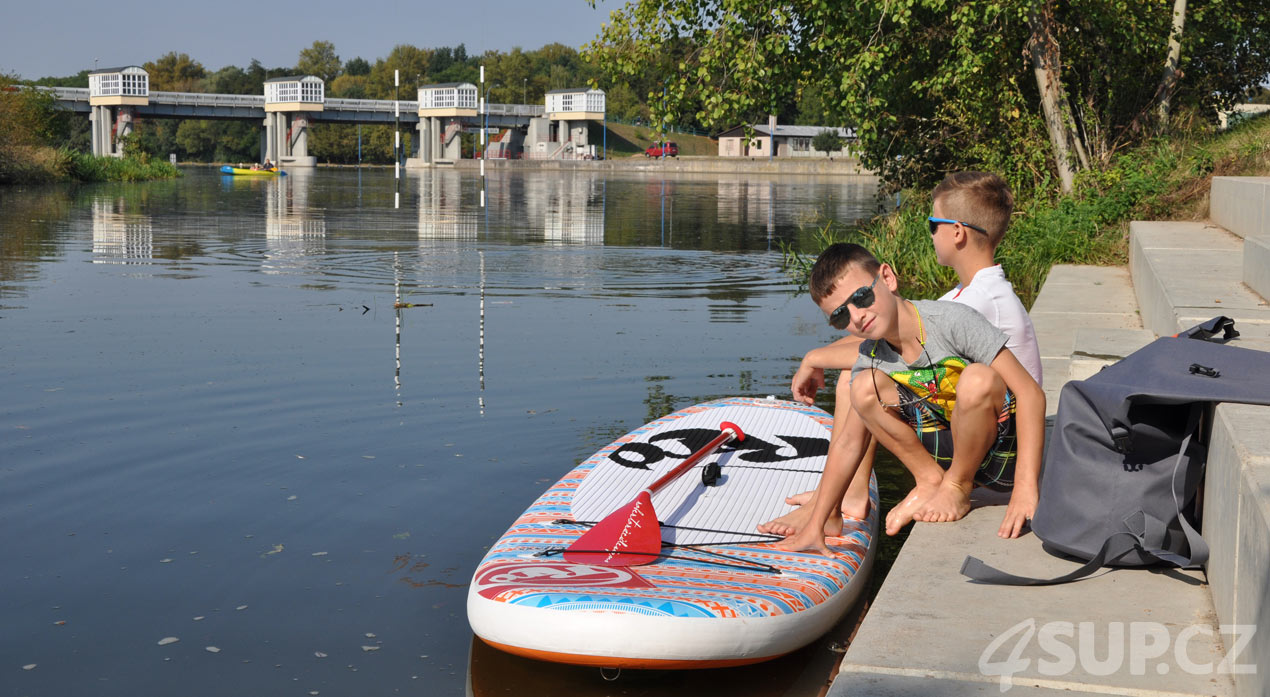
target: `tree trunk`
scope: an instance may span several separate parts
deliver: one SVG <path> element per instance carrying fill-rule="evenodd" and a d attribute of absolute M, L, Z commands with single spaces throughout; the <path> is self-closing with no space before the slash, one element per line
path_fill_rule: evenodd
<path fill-rule="evenodd" d="M 1177 84 L 1179 73 L 1178 67 L 1180 62 L 1181 42 L 1187 4 L 1186 0 L 1174 0 L 1173 21 L 1169 42 L 1169 51 L 1158 91 L 1159 96 L 1158 113 L 1158 122 L 1161 130 L 1167 127 L 1169 116 L 1171 95 Z"/>
<path fill-rule="evenodd" d="M 1073 193 L 1075 169 L 1071 161 L 1069 142 L 1074 138 L 1070 131 L 1070 123 L 1064 116 L 1062 107 L 1065 102 L 1060 73 L 1061 67 L 1058 44 L 1050 29 L 1046 2 L 1037 2 L 1029 18 L 1030 35 L 1027 46 L 1038 87 L 1043 114 L 1053 151 L 1063 193 Z"/>

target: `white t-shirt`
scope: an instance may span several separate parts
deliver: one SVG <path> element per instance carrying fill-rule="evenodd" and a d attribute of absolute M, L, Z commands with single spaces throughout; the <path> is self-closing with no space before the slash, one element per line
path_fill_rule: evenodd
<path fill-rule="evenodd" d="M 976 273 L 969 286 L 958 285 L 939 299 L 961 303 L 977 310 L 995 326 L 1007 335 L 1006 347 L 1010 349 L 1018 361 L 1034 378 L 1038 385 L 1042 385 L 1042 370 L 1039 350 L 1033 325 L 1021 302 L 1006 279 L 1000 264 L 982 269 Z"/>

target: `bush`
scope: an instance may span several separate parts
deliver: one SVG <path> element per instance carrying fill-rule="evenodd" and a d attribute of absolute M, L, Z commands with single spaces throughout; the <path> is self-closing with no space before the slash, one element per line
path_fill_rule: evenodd
<path fill-rule="evenodd" d="M 811 141 L 811 147 L 815 150 L 827 153 L 839 151 L 842 147 L 842 140 L 834 130 L 825 129 L 816 134 Z"/>

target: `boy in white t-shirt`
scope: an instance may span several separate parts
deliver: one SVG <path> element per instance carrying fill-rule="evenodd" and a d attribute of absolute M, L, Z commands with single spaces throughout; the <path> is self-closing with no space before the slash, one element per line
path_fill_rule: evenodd
<path fill-rule="evenodd" d="M 1013 196 L 1002 178 L 989 172 L 951 172 L 932 192 L 932 214 L 927 220 L 938 263 L 955 269 L 960 283 L 940 299 L 962 303 L 974 308 L 1008 336 L 1006 345 L 1040 386 L 1042 378 L 1039 350 L 1030 317 L 993 257 L 1006 232 L 1013 210 Z M 794 400 L 813 405 L 816 392 L 825 385 L 825 369 L 848 370 L 855 364 L 861 339 L 850 335 L 834 343 L 808 351 L 790 383 Z M 868 484 L 876 443 L 866 443 L 866 453 L 841 503 L 842 514 L 862 520 L 868 513 Z M 801 508 L 758 527 L 760 531 L 786 536 L 793 535 L 811 516 L 807 505 L 815 492 L 806 492 L 787 498 L 786 502 Z M 903 501 L 892 513 L 900 518 L 922 520 L 919 512 L 905 511 Z M 847 404 L 848 381 L 839 379 L 837 405 Z M 831 516 L 824 533 L 837 535 L 842 521 Z"/>

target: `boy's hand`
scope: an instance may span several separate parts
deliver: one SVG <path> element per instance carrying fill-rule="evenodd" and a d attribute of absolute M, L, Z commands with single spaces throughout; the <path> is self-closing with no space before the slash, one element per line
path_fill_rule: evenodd
<path fill-rule="evenodd" d="M 814 551 L 831 558 L 835 554 L 826 546 L 823 531 L 818 529 L 814 526 L 803 526 L 798 532 L 776 543 L 777 548 L 784 551 Z"/>
<path fill-rule="evenodd" d="M 1039 496 L 1034 489 L 1016 487 L 1011 496 L 1003 522 L 998 532 L 999 537 L 1010 539 L 1019 537 L 1024 526 L 1030 522 L 1035 513 L 1038 504 Z"/>
<path fill-rule="evenodd" d="M 791 392 L 795 401 L 808 405 L 814 405 L 815 397 L 818 391 L 825 386 L 825 376 L 824 369 L 810 366 L 806 361 L 802 361 L 791 381 Z"/>

